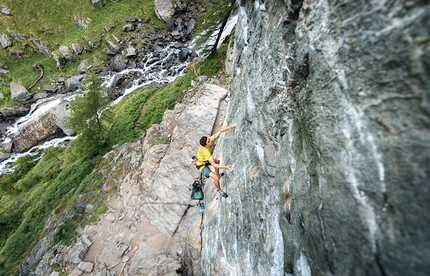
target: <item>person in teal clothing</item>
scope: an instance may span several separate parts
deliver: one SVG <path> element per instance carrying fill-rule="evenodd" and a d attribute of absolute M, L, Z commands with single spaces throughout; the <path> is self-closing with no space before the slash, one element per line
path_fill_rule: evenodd
<path fill-rule="evenodd" d="M 204 136 L 200 138 L 200 144 L 197 155 L 196 164 L 197 169 L 207 178 L 211 177 L 214 181 L 215 186 L 220 195 L 224 197 L 228 197 L 227 193 L 226 193 L 220 188 L 219 179 L 223 174 L 219 174 L 219 169 L 233 170 L 227 165 L 220 165 L 220 159 L 212 157 L 213 150 L 213 146 L 215 141 L 220 135 L 222 133 L 232 129 L 237 126 L 234 124 L 229 126 L 222 128 L 217 132 L 210 137 Z M 215 168 L 215 173 L 209 168 L 209 164 L 210 165 Z"/>

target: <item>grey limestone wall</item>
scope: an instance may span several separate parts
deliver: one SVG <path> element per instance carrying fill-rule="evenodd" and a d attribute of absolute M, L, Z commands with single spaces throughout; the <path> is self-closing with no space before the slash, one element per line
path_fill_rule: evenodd
<path fill-rule="evenodd" d="M 230 195 L 228 199 L 221 199 L 208 190 L 203 236 L 202 275 L 426 275 L 430 269 L 430 215 L 428 211 L 430 206 L 430 4 L 426 1 L 403 1 L 273 0 L 269 1 L 239 1 L 239 18 L 235 33 L 235 49 L 228 123 L 237 123 L 237 130 L 219 141 L 216 151 L 223 154 L 223 163 L 233 165 L 235 172 L 221 179 L 221 185 Z"/>

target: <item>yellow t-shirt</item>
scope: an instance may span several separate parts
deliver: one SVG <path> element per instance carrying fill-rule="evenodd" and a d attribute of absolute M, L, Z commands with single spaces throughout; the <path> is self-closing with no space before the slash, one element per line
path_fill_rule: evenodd
<path fill-rule="evenodd" d="M 210 158 L 212 158 L 213 148 L 214 147 L 207 148 L 203 146 L 200 145 L 198 150 L 197 155 L 196 165 L 202 165 L 208 163 Z M 209 137 L 210 140 L 214 141 L 216 140 L 216 136 L 213 136 Z M 199 168 L 199 171 L 202 171 L 204 167 L 205 166 L 203 166 Z"/>

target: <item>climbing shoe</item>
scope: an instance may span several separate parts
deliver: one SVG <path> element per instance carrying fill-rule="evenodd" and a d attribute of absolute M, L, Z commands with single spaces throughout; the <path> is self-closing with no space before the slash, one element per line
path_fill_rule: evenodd
<path fill-rule="evenodd" d="M 203 213 L 204 213 L 204 207 L 205 209 L 204 203 L 201 203 L 200 206 L 200 212 Z"/>
<path fill-rule="evenodd" d="M 224 173 L 220 173 L 220 178 L 224 176 L 226 174 Z"/>
<path fill-rule="evenodd" d="M 228 194 L 223 191 L 221 191 L 220 194 L 222 197 L 227 198 L 228 196 Z"/>

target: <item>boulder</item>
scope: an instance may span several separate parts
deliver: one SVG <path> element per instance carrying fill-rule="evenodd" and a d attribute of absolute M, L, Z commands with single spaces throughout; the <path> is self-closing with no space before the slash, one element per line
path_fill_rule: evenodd
<path fill-rule="evenodd" d="M 0 152 L 0 162 L 1 162 L 7 159 L 12 155 L 9 153 Z"/>
<path fill-rule="evenodd" d="M 0 43 L 1 45 L 4 49 L 12 46 L 12 42 L 9 40 L 8 39 L 7 35 L 5 34 L 0 34 Z"/>
<path fill-rule="evenodd" d="M 26 88 L 22 86 L 15 82 L 11 82 L 10 85 L 10 91 L 12 100 L 19 101 L 25 101 L 32 97 L 31 96 L 31 95 Z"/>
<path fill-rule="evenodd" d="M 123 29 L 124 32 L 131 32 L 135 30 L 136 26 L 133 24 L 132 23 L 124 25 L 122 29 Z"/>
<path fill-rule="evenodd" d="M 77 56 L 78 54 L 78 56 L 82 54 L 84 50 L 84 47 L 77 43 L 73 43 L 72 45 L 72 49 Z"/>
<path fill-rule="evenodd" d="M 89 66 L 88 59 L 87 59 L 83 60 L 83 61 L 79 63 L 78 68 L 79 73 L 83 74 L 84 73 L 85 73 Z"/>
<path fill-rule="evenodd" d="M 113 55 L 117 54 L 121 52 L 121 46 L 109 40 L 107 40 L 106 43 L 108 47 L 110 53 Z"/>
<path fill-rule="evenodd" d="M 187 60 L 189 53 L 189 49 L 187 48 L 182 48 L 179 53 L 178 56 L 181 62 L 183 62 Z"/>
<path fill-rule="evenodd" d="M 15 152 L 22 152 L 26 151 L 39 144 L 47 140 L 52 139 L 58 137 L 63 133 L 60 127 L 57 126 L 55 117 L 51 113 L 47 113 L 43 115 L 21 127 L 20 132 L 13 140 L 14 148 Z"/>
<path fill-rule="evenodd" d="M 73 58 L 73 54 L 70 50 L 69 47 L 65 46 L 60 46 L 59 51 L 67 61 L 71 61 L 75 58 Z"/>
<path fill-rule="evenodd" d="M 58 98 L 50 100 L 38 105 L 39 110 L 36 111 L 42 114 L 35 118 L 30 118 L 20 124 L 19 133 L 13 140 L 14 148 L 16 152 L 23 152 L 48 140 L 66 135 L 72 135 L 74 134 L 73 130 L 68 128 L 67 120 L 70 115 L 69 102 L 61 98 Z M 45 106 L 49 107 L 44 112 Z"/>
<path fill-rule="evenodd" d="M 126 64 L 122 57 L 120 55 L 116 55 L 112 61 L 111 70 L 118 72 L 119 72 L 125 69 L 126 68 Z"/>
<path fill-rule="evenodd" d="M 89 18 L 84 18 L 76 17 L 75 15 L 74 19 L 78 27 L 82 29 L 87 29 L 89 28 L 91 23 L 91 19 Z"/>
<path fill-rule="evenodd" d="M 67 79 L 66 78 L 65 84 L 65 88 L 66 92 L 72 92 L 78 90 L 81 86 L 81 81 L 84 77 L 84 75 L 77 75 L 79 76 L 74 76 Z"/>
<path fill-rule="evenodd" d="M 131 46 L 130 45 L 127 49 L 126 56 L 128 58 L 132 58 L 136 57 L 137 53 L 136 48 L 135 48 Z"/>
<path fill-rule="evenodd" d="M 174 8 L 171 0 L 155 0 L 154 3 L 154 10 L 158 18 L 163 21 L 165 22 L 169 21 L 167 20 L 172 17 L 174 13 Z"/>

